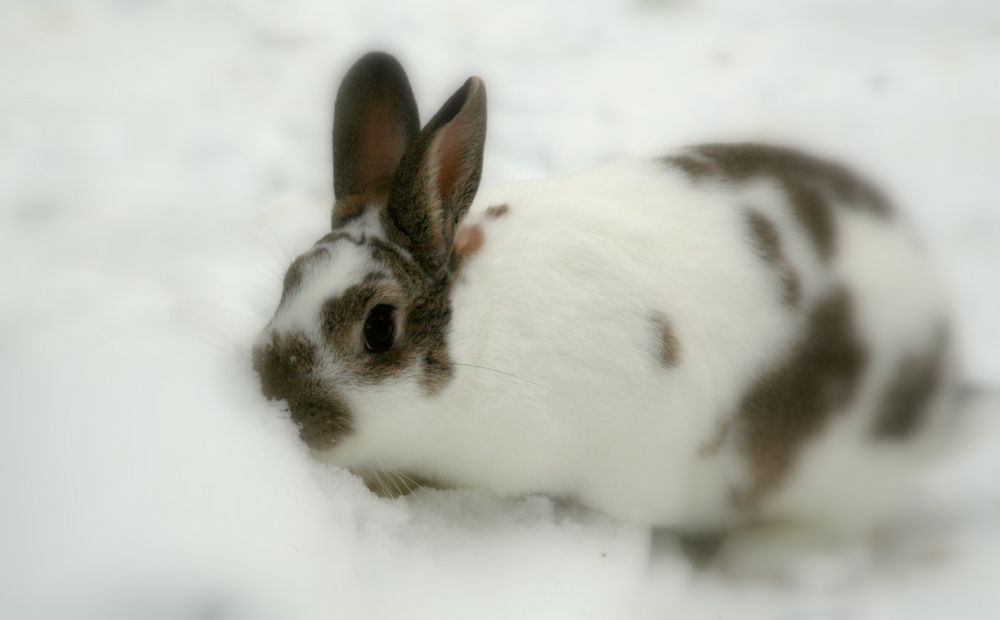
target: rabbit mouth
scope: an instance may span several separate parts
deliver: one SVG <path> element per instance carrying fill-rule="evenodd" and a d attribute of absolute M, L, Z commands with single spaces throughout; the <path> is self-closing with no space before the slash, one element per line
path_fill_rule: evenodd
<path fill-rule="evenodd" d="M 287 404 L 292 421 L 298 426 L 300 439 L 311 449 L 318 450 L 328 449 L 334 446 L 340 438 L 349 433 L 352 427 L 352 420 L 349 409 L 341 399 L 334 396 L 328 399 L 320 400 L 289 400 Z"/>

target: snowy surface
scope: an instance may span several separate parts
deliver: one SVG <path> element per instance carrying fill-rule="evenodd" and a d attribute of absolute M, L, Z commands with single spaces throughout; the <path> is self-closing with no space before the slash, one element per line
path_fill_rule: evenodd
<path fill-rule="evenodd" d="M 328 139 L 329 103 L 336 77 L 364 50 L 383 46 L 407 64 L 425 119 L 468 74 L 481 74 L 490 89 L 490 119 L 485 184 L 577 170 L 608 159 L 706 139 L 771 139 L 801 144 L 853 162 L 881 179 L 910 211 L 951 283 L 972 379 L 1000 384 L 1000 4 L 991 0 L 787 2 L 505 0 L 493 10 L 474 2 L 384 3 L 110 0 L 99 2 L 5 0 L 0 6 L 0 482 L 0 618 L 280 619 L 359 618 L 1000 618 L 1000 399 L 983 403 L 960 455 L 933 472 L 885 547 L 846 549 L 818 558 L 791 584 L 742 583 L 693 567 L 670 538 L 540 497 L 504 501 L 476 492 L 421 491 L 401 500 L 376 499 L 351 475 L 310 462 L 289 423 L 259 398 L 244 349 L 277 300 L 283 266 L 323 231 L 330 202 Z"/>

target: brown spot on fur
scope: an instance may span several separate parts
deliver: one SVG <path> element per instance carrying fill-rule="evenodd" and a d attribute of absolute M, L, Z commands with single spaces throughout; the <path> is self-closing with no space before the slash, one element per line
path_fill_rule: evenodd
<path fill-rule="evenodd" d="M 300 256 L 294 260 L 285 273 L 282 284 L 282 294 L 279 302 L 279 306 L 282 304 L 296 292 L 298 291 L 304 278 L 305 262 L 304 257 Z"/>
<path fill-rule="evenodd" d="M 301 335 L 287 335 L 274 338 L 271 342 L 253 351 L 253 365 L 260 379 L 262 392 L 268 400 L 283 400 L 287 403 L 292 419 L 298 426 L 301 439 L 312 448 L 326 448 L 335 443 L 337 439 L 351 431 L 353 423 L 349 407 L 338 393 L 321 382 L 316 375 L 317 357 L 315 347 Z"/>
<path fill-rule="evenodd" d="M 801 338 L 784 357 L 757 380 L 743 398 L 737 419 L 737 444 L 748 459 L 752 473 L 750 486 L 739 494 L 740 505 L 752 508 L 764 494 L 779 484 L 793 463 L 801 447 L 826 424 L 830 416 L 849 404 L 854 397 L 868 361 L 868 352 L 860 341 L 855 329 L 851 299 L 844 289 L 839 289 L 812 310 Z"/>
<path fill-rule="evenodd" d="M 414 359 L 420 359 L 422 373 L 421 382 L 428 393 L 435 393 L 445 385 L 454 373 L 446 342 L 451 313 L 450 304 L 451 275 L 445 271 L 429 278 L 417 264 L 407 258 L 403 252 L 393 245 L 373 237 L 369 240 L 375 260 L 387 267 L 395 280 L 411 298 L 409 310 L 406 314 L 405 332 L 407 336 L 406 345 L 414 350 Z"/>
<path fill-rule="evenodd" d="M 663 366 L 669 368 L 677 366 L 680 360 L 681 348 L 680 342 L 676 335 L 671 323 L 662 313 L 654 313 L 651 319 L 655 327 L 657 335 L 658 353 L 658 359 Z"/>
<path fill-rule="evenodd" d="M 829 205 L 820 192 L 813 188 L 794 183 L 786 182 L 786 191 L 795 214 L 814 242 L 821 257 L 828 260 L 833 256 L 835 249 L 835 228 L 833 216 Z"/>
<path fill-rule="evenodd" d="M 759 256 L 767 262 L 777 274 L 782 284 L 784 303 L 791 307 L 797 307 L 801 299 L 801 287 L 798 275 L 784 255 L 782 241 L 777 228 L 772 221 L 755 209 L 749 209 L 746 216 L 754 246 Z"/>
<path fill-rule="evenodd" d="M 510 208 L 508 204 L 504 203 L 505 204 L 493 205 L 489 207 L 485 210 L 485 215 L 489 218 L 493 219 L 497 219 L 505 215 L 509 212 Z"/>
<path fill-rule="evenodd" d="M 474 254 L 480 250 L 484 242 L 484 235 L 481 227 L 477 225 L 465 226 L 457 230 L 453 247 L 452 260 L 452 270 L 456 271 Z"/>
<path fill-rule="evenodd" d="M 863 210 L 881 217 L 889 217 L 892 211 L 888 201 L 871 183 L 839 164 L 811 156 L 792 149 L 753 143 L 738 144 L 709 144 L 692 147 L 688 152 L 665 158 L 665 162 L 682 170 L 694 181 L 711 178 L 733 183 L 743 183 L 755 178 L 768 177 L 778 183 L 785 192 L 796 216 L 809 234 L 822 257 L 829 259 L 835 251 L 835 228 L 830 198 L 840 201 L 848 208 Z"/>
<path fill-rule="evenodd" d="M 414 340 L 414 347 L 423 352 L 421 384 L 429 394 L 434 394 L 443 388 L 450 380 L 453 375 L 453 366 L 446 344 L 447 334 L 451 316 L 450 295 L 450 279 L 441 279 L 429 283 L 425 291 L 411 311 L 409 317 L 410 332 Z"/>
<path fill-rule="evenodd" d="M 690 154 L 678 155 L 665 158 L 666 162 L 681 169 L 690 178 L 694 180 L 698 180 L 712 173 L 713 169 L 709 163 L 702 159 Z"/>
<path fill-rule="evenodd" d="M 341 355 L 346 355 L 355 351 L 361 337 L 354 338 L 355 332 L 360 333 L 360 324 L 365 318 L 369 310 L 380 303 L 391 303 L 386 298 L 391 291 L 381 288 L 371 274 L 360 284 L 351 286 L 338 296 L 327 300 L 323 305 L 321 311 L 321 320 L 322 330 L 327 339 Z"/>
<path fill-rule="evenodd" d="M 947 331 L 942 327 L 925 350 L 900 360 L 895 374 L 886 387 L 880 408 L 877 412 L 873 434 L 876 438 L 902 440 L 912 436 L 920 427 L 935 396 L 943 383 L 948 344 Z"/>

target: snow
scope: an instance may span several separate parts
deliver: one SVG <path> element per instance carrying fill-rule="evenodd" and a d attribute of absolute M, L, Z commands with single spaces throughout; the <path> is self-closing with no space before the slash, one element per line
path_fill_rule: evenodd
<path fill-rule="evenodd" d="M 741 582 L 692 565 L 670 537 L 543 497 L 501 500 L 480 492 L 422 490 L 404 499 L 377 499 L 351 474 L 311 462 L 287 421 L 260 398 L 244 350 L 277 301 L 282 270 L 325 228 L 330 200 L 328 107 L 337 76 L 363 51 L 377 46 L 397 53 L 409 71 L 425 119 L 468 74 L 482 75 L 491 94 L 485 183 L 539 177 L 703 139 L 770 139 L 806 145 L 871 171 L 907 206 L 951 283 L 971 380 L 1000 384 L 1000 210 L 996 206 L 1000 150 L 1000 5 L 988 0 L 782 3 L 666 0 L 479 4 L 449 0 L 420 3 L 111 0 L 90 2 L 7 0 L 0 8 L 0 435 L 0 618 L 618 618 L 991 618 L 1000 616 L 1000 398 L 982 399 L 968 439 L 955 456 L 931 473 L 884 548 L 850 548 L 812 559 L 792 584 Z"/>

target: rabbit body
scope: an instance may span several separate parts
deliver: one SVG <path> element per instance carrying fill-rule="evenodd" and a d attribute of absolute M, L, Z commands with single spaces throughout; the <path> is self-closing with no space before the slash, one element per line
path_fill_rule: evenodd
<path fill-rule="evenodd" d="M 380 392 L 373 398 L 408 403 L 392 416 L 379 412 L 358 422 L 367 432 L 345 440 L 337 460 L 351 467 L 377 462 L 454 485 L 486 488 L 502 494 L 545 492 L 574 497 L 609 514 L 642 522 L 696 529 L 726 527 L 749 516 L 833 521 L 836 526 L 868 523 L 899 497 L 899 481 L 935 438 L 940 416 L 924 411 L 923 427 L 901 438 L 878 430 L 902 366 L 915 357 L 939 355 L 944 306 L 929 263 L 899 220 L 831 201 L 837 250 L 825 259 L 782 188 L 766 175 L 739 186 L 710 178 L 699 184 L 668 158 L 628 161 L 569 177 L 482 191 L 461 225 L 480 229 L 482 244 L 464 260 L 453 292 L 451 348 L 459 366 L 452 382 L 433 398 Z M 791 374 L 790 381 L 818 383 L 806 396 L 823 402 L 798 402 L 796 385 L 776 387 L 772 401 L 751 412 L 745 400 L 773 373 Z M 759 472 L 748 434 L 774 432 L 764 443 L 787 441 L 789 446 L 762 448 L 788 454 L 778 473 Z M 768 258 L 752 219 L 764 217 L 780 240 L 781 262 Z M 794 365 L 814 363 L 800 350 L 819 341 L 817 354 L 844 358 L 798 377 Z M 810 428 L 783 431 L 782 421 L 802 415 Z M 825 330 L 846 341 L 828 343 L 814 332 Z M 826 390 L 846 392 L 831 402 Z M 486 211 L 506 206 L 499 218 Z M 793 304 L 788 286 L 799 287 Z"/>
<path fill-rule="evenodd" d="M 942 294 L 929 262 L 899 214 L 870 184 L 837 165 L 787 149 L 751 144 L 693 146 L 665 157 L 623 161 L 573 176 L 477 190 L 485 105 L 480 84 L 470 80 L 418 136 L 414 128 L 388 164 L 389 193 L 370 193 L 355 177 L 339 177 L 333 231 L 303 257 L 310 268 L 289 276 L 283 301 L 254 351 L 266 395 L 286 399 L 316 457 L 351 468 L 401 471 L 448 485 L 482 488 L 504 495 L 540 493 L 569 497 L 619 518 L 695 532 L 762 520 L 815 522 L 839 529 L 866 527 L 895 504 L 918 465 L 944 440 L 956 372 Z M 372 123 L 335 132 L 335 147 L 354 157 Z M 389 101 L 407 108 L 399 80 Z M 388 78 L 364 78 L 378 91 Z M 391 135 L 371 143 L 392 145 Z"/>

